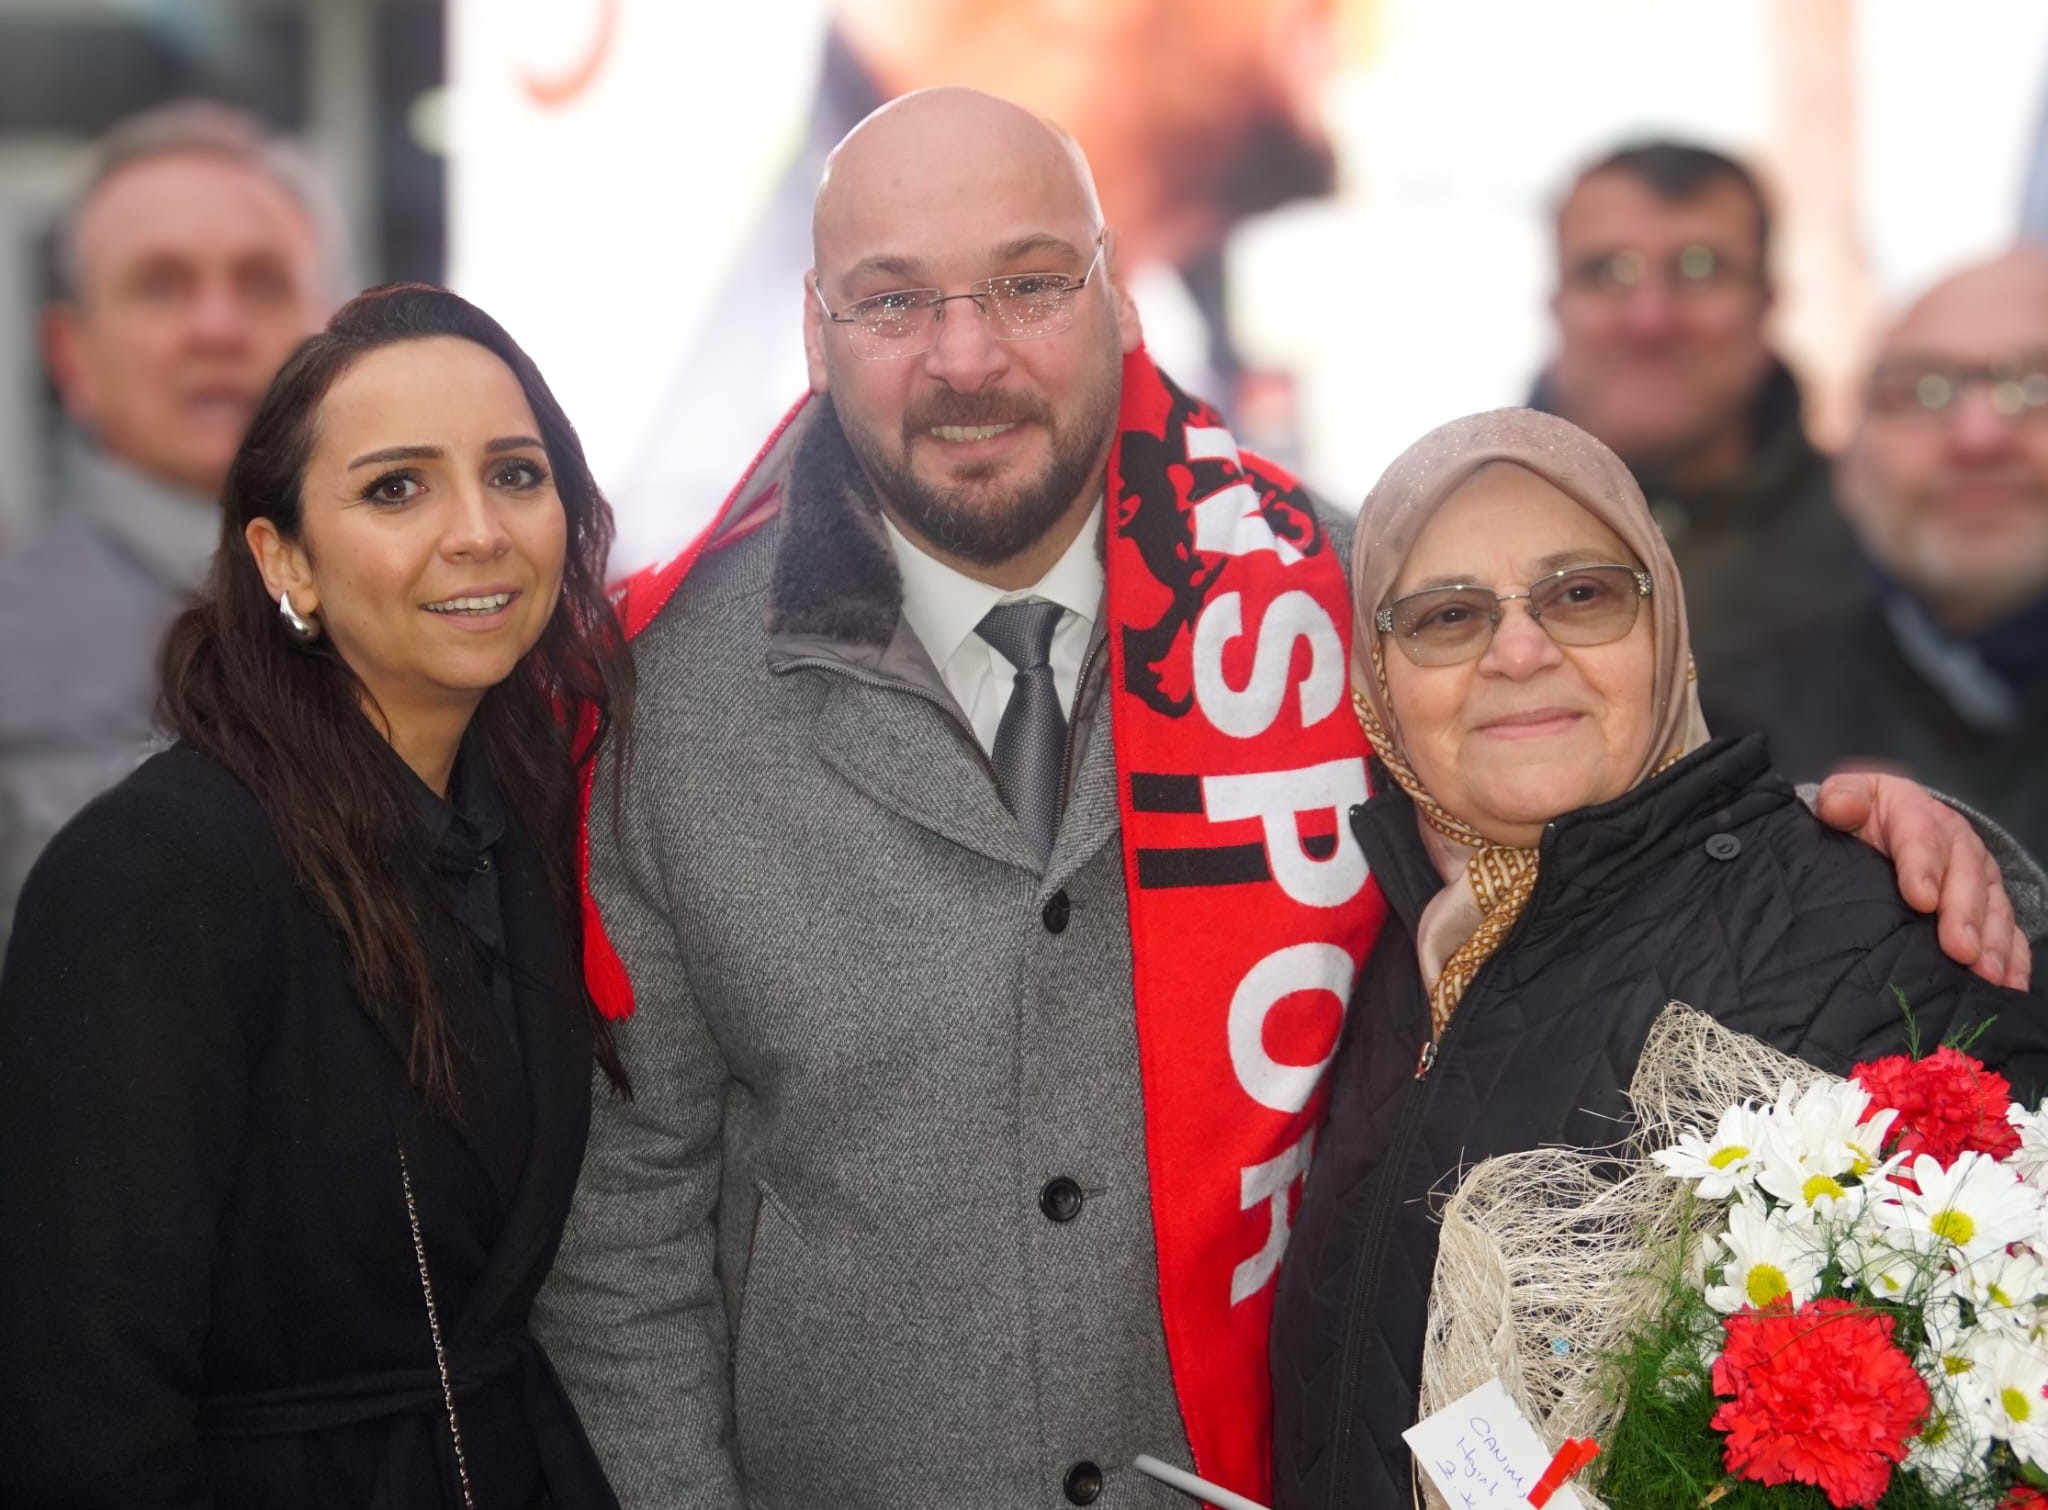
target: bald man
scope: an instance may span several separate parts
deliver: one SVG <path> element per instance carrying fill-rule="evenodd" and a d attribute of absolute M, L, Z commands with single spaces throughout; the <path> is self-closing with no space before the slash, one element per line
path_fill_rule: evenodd
<path fill-rule="evenodd" d="M 1270 445 L 1286 443 L 1291 407 L 1268 373 L 1248 372 L 1231 330 L 1226 238 L 1244 218 L 1332 189 L 1336 167 L 1320 100 L 1337 54 L 1334 0 L 830 0 L 812 111 L 788 166 L 735 255 L 614 498 L 621 516 L 611 564 L 617 573 L 667 557 L 685 544 L 752 454 L 752 445 L 801 385 L 802 351 L 794 329 L 762 335 L 769 312 L 780 309 L 808 260 L 811 199 L 826 155 L 849 128 L 890 98 L 936 84 L 967 85 L 1004 97 L 1061 122 L 1084 146 L 1119 236 L 1123 275 L 1149 304 L 1148 343 L 1170 370 L 1228 409 L 1241 395 L 1263 416 Z"/>
<path fill-rule="evenodd" d="M 637 997 L 619 1044 L 641 1070 L 633 1104 L 603 1107 L 574 1221 L 538 1316 L 625 1505 L 983 1505 L 1174 1502 L 1134 1481 L 1126 1465 L 1141 1450 L 1188 1462 L 1159 1330 L 1109 741 L 1085 736 L 1085 707 L 1102 696 L 1103 486 L 1126 357 L 1141 339 L 1085 164 L 1065 138 L 1022 110 L 967 91 L 934 91 L 883 108 L 834 151 L 815 205 L 815 269 L 802 286 L 812 398 L 747 486 L 779 498 L 777 518 L 707 557 L 636 644 L 644 737 L 620 832 L 593 824 L 593 889 Z M 994 743 L 1018 673 L 975 627 L 1005 597 L 1055 605 L 1048 681 L 1083 750 L 1055 853 L 1041 854 L 997 790 Z M 993 279 L 1022 279 L 1017 300 L 924 302 Z"/>
<path fill-rule="evenodd" d="M 1839 501 L 1872 565 L 1868 602 L 1707 693 L 1719 704 L 1715 728 L 1763 728 L 1781 766 L 1796 777 L 1817 776 L 1837 767 L 1877 765 L 1903 771 L 1977 805 L 2040 856 L 2048 854 L 2048 461 L 2048 251 L 2024 245 L 1936 284 L 1883 337 L 1869 380 L 1860 424 L 1838 470 Z"/>
<path fill-rule="evenodd" d="M 801 286 L 811 397 L 779 427 L 701 548 L 628 587 L 623 606 L 640 676 L 637 749 L 623 788 L 602 776 L 590 806 L 591 980 L 634 1081 L 633 1101 L 599 1100 L 576 1207 L 534 1319 L 626 1506 L 1176 1507 L 1186 1500 L 1132 1466 L 1143 1453 L 1258 1498 L 1270 1480 L 1266 1326 L 1341 1011 L 1380 910 L 1345 816 L 1365 795 L 1365 744 L 1348 707 L 1345 541 L 1287 476 L 1239 450 L 1217 416 L 1152 365 L 1085 162 L 1064 132 L 989 95 L 944 88 L 883 106 L 833 152 L 814 207 L 814 265 Z"/>

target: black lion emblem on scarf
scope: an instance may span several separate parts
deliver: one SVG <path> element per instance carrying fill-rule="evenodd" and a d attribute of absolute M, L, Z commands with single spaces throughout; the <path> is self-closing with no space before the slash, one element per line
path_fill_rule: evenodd
<path fill-rule="evenodd" d="M 1193 506 L 1239 481 L 1249 483 L 1258 494 L 1260 512 L 1274 535 L 1309 556 L 1324 548 L 1324 536 L 1316 526 L 1308 494 L 1298 486 L 1282 487 L 1254 463 L 1240 468 L 1223 459 L 1187 459 L 1187 427 L 1221 427 L 1221 417 L 1162 376 L 1172 401 L 1164 438 L 1138 429 L 1123 432 L 1117 504 L 1120 535 L 1135 543 L 1149 573 L 1170 595 L 1169 605 L 1153 625 L 1122 628 L 1126 690 L 1165 717 L 1182 717 L 1192 708 L 1194 692 L 1186 656 L 1179 656 L 1180 673 L 1169 681 L 1168 674 L 1229 557 L 1199 551 L 1195 546 Z"/>

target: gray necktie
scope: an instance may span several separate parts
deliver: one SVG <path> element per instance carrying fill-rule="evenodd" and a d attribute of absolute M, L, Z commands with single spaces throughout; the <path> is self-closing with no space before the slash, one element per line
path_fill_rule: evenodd
<path fill-rule="evenodd" d="M 1062 790 L 1066 726 L 1049 661 L 1050 643 L 1064 610 L 1056 603 L 1030 601 L 997 606 L 980 621 L 976 633 L 1017 668 L 1011 694 L 998 727 L 991 755 L 1002 797 L 1042 859 L 1049 857 L 1057 830 Z"/>

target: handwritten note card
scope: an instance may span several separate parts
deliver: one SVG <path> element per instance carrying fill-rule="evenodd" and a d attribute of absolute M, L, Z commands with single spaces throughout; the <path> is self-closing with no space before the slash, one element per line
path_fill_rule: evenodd
<path fill-rule="evenodd" d="M 1526 1510 L 1527 1498 L 1554 1456 L 1496 1377 L 1403 1433 L 1422 1468 L 1454 1510 Z M 1549 1498 L 1547 1510 L 1584 1510 L 1581 1502 L 1566 1483 Z"/>

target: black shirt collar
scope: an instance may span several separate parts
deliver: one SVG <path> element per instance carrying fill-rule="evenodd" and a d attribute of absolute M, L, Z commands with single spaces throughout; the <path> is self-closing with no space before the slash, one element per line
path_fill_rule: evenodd
<path fill-rule="evenodd" d="M 475 871 L 481 857 L 502 839 L 506 819 L 502 799 L 473 729 L 465 735 L 452 767 L 447 798 L 440 797 L 406 765 L 407 789 L 424 824 L 431 864 L 439 872 L 457 876 Z"/>

